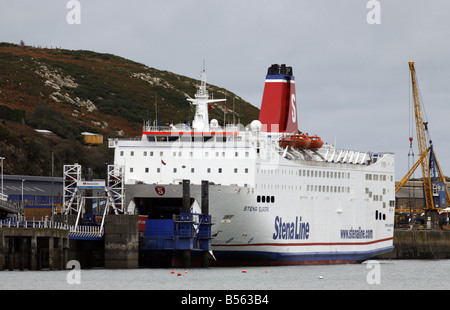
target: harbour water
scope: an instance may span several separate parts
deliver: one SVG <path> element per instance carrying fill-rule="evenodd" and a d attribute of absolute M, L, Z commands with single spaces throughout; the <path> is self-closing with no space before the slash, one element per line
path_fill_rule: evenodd
<path fill-rule="evenodd" d="M 266 291 L 277 290 L 432 290 L 450 290 L 450 280 L 447 276 L 450 271 L 450 260 L 380 260 L 354 264 L 314 266 L 258 267 L 247 267 L 191 269 L 148 269 L 114 270 L 99 269 L 56 271 L 0 271 L 0 289 L 5 290 L 11 289 L 18 290 L 170 290 L 262 290 Z"/>

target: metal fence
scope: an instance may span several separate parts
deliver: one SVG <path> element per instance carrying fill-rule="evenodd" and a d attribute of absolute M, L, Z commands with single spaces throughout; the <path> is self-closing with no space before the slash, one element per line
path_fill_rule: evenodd
<path fill-rule="evenodd" d="M 77 226 L 62 222 L 54 222 L 45 218 L 39 221 L 33 220 L 25 220 L 23 216 L 19 216 L 0 221 L 0 227 L 19 228 L 52 228 L 56 229 L 69 230 L 69 239 L 77 239 L 102 238 L 104 234 L 104 230 L 103 227 L 97 226 L 93 226 L 79 225 Z"/>

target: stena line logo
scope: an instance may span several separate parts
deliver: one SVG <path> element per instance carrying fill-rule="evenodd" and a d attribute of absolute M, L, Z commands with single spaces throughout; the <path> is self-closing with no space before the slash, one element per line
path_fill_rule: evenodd
<path fill-rule="evenodd" d="M 165 188 L 162 186 L 155 186 L 155 190 L 158 195 L 163 196 L 165 193 Z"/>
<path fill-rule="evenodd" d="M 299 240 L 304 239 L 308 239 L 310 234 L 310 227 L 309 222 L 302 222 L 302 217 L 296 216 L 294 222 L 285 222 L 280 216 L 276 216 L 274 223 L 275 232 L 273 234 L 273 240 L 280 239 L 286 240 L 291 239 L 295 239 Z"/>
<path fill-rule="evenodd" d="M 292 115 L 292 122 L 295 123 L 296 123 L 296 118 L 297 114 L 296 107 L 296 101 L 295 94 L 292 94 L 291 99 Z"/>

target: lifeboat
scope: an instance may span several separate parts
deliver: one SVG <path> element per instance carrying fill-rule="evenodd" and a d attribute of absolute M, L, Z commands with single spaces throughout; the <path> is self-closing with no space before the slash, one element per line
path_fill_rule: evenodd
<path fill-rule="evenodd" d="M 310 148 L 311 139 L 305 134 L 294 134 L 296 135 L 291 135 L 291 137 L 294 142 L 294 148 Z"/>
<path fill-rule="evenodd" d="M 321 148 L 323 144 L 323 140 L 321 140 L 321 138 L 317 136 L 310 136 L 309 138 L 311 142 L 310 143 L 309 148 L 312 149 L 317 149 Z"/>
<path fill-rule="evenodd" d="M 313 149 L 313 150 L 321 148 L 323 144 L 323 142 L 320 137 L 316 136 L 318 135 L 312 136 L 307 135 L 309 134 L 299 133 L 295 133 L 297 134 L 292 134 L 288 136 L 284 137 L 280 139 L 280 145 L 282 148 L 286 148 L 287 146 L 291 146 L 292 148 L 303 149 Z"/>
<path fill-rule="evenodd" d="M 294 147 L 294 140 L 290 137 L 292 136 L 288 136 L 288 137 L 281 138 L 280 141 L 280 145 L 282 148 L 286 148 L 288 146 Z"/>

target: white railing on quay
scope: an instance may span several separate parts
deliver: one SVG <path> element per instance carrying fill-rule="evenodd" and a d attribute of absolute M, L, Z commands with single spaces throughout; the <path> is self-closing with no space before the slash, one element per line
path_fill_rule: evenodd
<path fill-rule="evenodd" d="M 46 219 L 41 220 L 37 221 L 33 219 L 34 220 L 26 220 L 22 217 L 18 218 L 11 218 L 0 221 L 0 227 L 17 228 L 52 228 L 65 230 L 69 230 L 69 236 L 78 237 L 101 237 L 104 235 L 104 231 L 103 227 L 98 226 L 72 225 L 62 222 L 54 222 L 50 220 Z"/>

